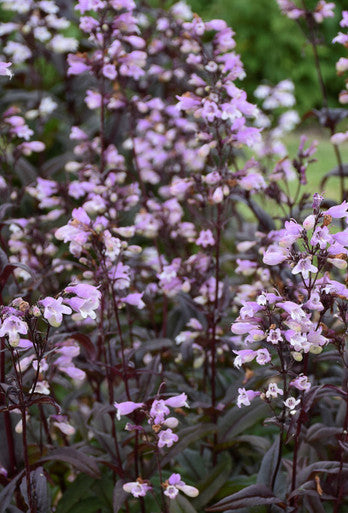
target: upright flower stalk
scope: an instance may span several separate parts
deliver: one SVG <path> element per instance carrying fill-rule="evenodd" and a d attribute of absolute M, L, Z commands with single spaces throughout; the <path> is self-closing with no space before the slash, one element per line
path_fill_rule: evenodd
<path fill-rule="evenodd" d="M 348 407 L 346 342 L 348 289 L 345 282 L 348 254 L 348 213 L 339 146 L 348 136 L 337 131 L 337 119 L 344 114 L 329 108 L 317 50 L 317 25 L 333 15 L 333 3 L 320 0 L 310 11 L 305 2 L 277 0 L 283 12 L 300 23 L 311 43 L 325 107 L 315 113 L 329 129 L 339 166 L 341 197 L 327 198 L 316 192 L 311 199 L 305 191 L 317 145 L 301 137 L 296 157 L 290 158 L 285 144 L 287 135 L 300 123 L 292 80 L 260 84 L 254 92 L 256 106 L 247 96 L 242 80 L 248 79 L 236 47 L 235 34 L 223 19 L 203 20 L 182 1 L 166 9 L 131 0 L 78 0 L 75 5 L 58 5 L 52 0 L 0 1 L 9 18 L 0 24 L 1 127 L 0 226 L 0 372 L 1 406 L 8 450 L 0 453 L 0 507 L 30 512 L 59 510 L 66 505 L 124 512 L 225 511 L 264 505 L 272 509 L 320 511 L 322 501 L 330 501 L 335 513 L 344 506 Z M 347 69 L 345 59 L 336 63 L 339 75 Z M 44 67 L 46 72 L 35 82 L 34 72 Z M 347 44 L 345 34 L 339 34 L 336 42 Z M 343 13 L 341 28 L 348 26 L 347 13 Z M 23 449 L 23 460 L 17 453 L 17 442 Z M 251 483 L 241 490 L 241 479 Z"/>

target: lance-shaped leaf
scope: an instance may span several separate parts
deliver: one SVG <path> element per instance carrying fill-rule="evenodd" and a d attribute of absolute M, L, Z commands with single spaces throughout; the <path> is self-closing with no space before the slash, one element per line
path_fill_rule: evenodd
<path fill-rule="evenodd" d="M 271 504 L 276 504 L 285 510 L 286 506 L 282 500 L 274 496 L 274 495 L 268 487 L 259 484 L 249 486 L 238 492 L 223 499 L 214 505 L 206 509 L 206 511 L 219 511 L 236 510 L 240 508 L 257 506 Z"/>
<path fill-rule="evenodd" d="M 279 446 L 279 435 L 273 444 L 265 454 L 262 460 L 260 468 L 258 473 L 257 482 L 258 484 L 262 484 L 271 488 L 273 479 L 278 466 Z"/>
<path fill-rule="evenodd" d="M 51 508 L 51 500 L 47 485 L 47 481 L 46 477 L 44 473 L 43 467 L 39 467 L 31 472 L 30 476 L 31 488 L 32 496 L 35 497 L 36 507 L 36 513 L 47 513 Z M 23 478 L 20 487 L 21 493 L 29 507 L 29 502 L 27 490 L 27 483 L 25 478 Z"/>
<path fill-rule="evenodd" d="M 118 512 L 129 495 L 123 489 L 124 480 L 118 480 L 115 485 L 113 493 L 113 509 L 114 513 L 118 513 Z"/>
<path fill-rule="evenodd" d="M 8 485 L 3 488 L 0 493 L 0 513 L 4 513 L 8 510 L 7 509 L 10 504 L 11 500 L 14 496 L 14 493 L 17 486 L 18 481 L 20 481 L 24 475 L 24 471 L 22 471 L 14 478 L 10 481 Z"/>
<path fill-rule="evenodd" d="M 172 459 L 182 452 L 187 447 L 192 443 L 202 438 L 208 434 L 213 432 L 217 428 L 212 424 L 201 424 L 197 426 L 192 426 L 183 429 L 177 433 L 179 440 L 168 452 L 161 462 L 161 466 L 165 466 Z"/>
<path fill-rule="evenodd" d="M 297 476 L 297 486 L 301 485 L 307 481 L 316 474 L 322 473 L 326 473 L 333 474 L 340 472 L 340 461 L 319 461 L 307 466 L 300 471 Z M 348 471 L 348 464 L 344 464 L 342 470 L 344 472 Z"/>
<path fill-rule="evenodd" d="M 62 447 L 53 451 L 49 454 L 43 458 L 41 458 L 40 463 L 54 461 L 59 461 L 64 462 L 70 464 L 80 471 L 93 477 L 99 478 L 100 474 L 98 466 L 95 460 L 81 451 L 76 449 L 72 447 Z"/>
<path fill-rule="evenodd" d="M 80 474 L 67 488 L 64 492 L 60 500 L 56 509 L 56 513 L 67 513 L 73 509 L 80 502 L 82 498 L 87 498 L 90 494 L 93 483 L 93 479 L 89 476 Z"/>
<path fill-rule="evenodd" d="M 221 418 L 218 423 L 218 436 L 219 442 L 224 442 L 233 439 L 238 435 L 245 432 L 245 430 L 259 422 L 262 418 L 266 417 L 269 412 L 267 405 L 263 402 L 259 402 L 254 404 L 252 408 L 242 408 L 234 407 L 223 416 Z"/>
<path fill-rule="evenodd" d="M 186 499 L 183 495 L 179 494 L 178 495 L 175 500 L 171 500 L 169 505 L 169 509 L 170 513 L 197 513 L 197 511 L 194 507 L 189 500 Z"/>
<path fill-rule="evenodd" d="M 230 475 L 232 464 L 230 456 L 226 453 L 223 453 L 218 465 L 216 465 L 208 475 L 206 479 L 197 485 L 199 490 L 202 490 L 197 498 L 193 502 L 193 504 L 198 510 L 206 505 L 211 500 L 227 481 Z"/>

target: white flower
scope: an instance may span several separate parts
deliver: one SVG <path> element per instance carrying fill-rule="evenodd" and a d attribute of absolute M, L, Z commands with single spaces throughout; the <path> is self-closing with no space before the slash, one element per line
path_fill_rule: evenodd
<path fill-rule="evenodd" d="M 279 393 L 279 395 L 283 395 L 284 394 L 283 390 L 278 387 L 276 383 L 270 383 L 268 387 L 268 389 L 265 394 L 268 399 L 273 398 L 277 398 Z"/>

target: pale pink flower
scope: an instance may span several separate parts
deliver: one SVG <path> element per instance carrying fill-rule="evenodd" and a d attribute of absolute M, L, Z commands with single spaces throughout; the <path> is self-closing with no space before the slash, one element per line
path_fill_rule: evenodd
<path fill-rule="evenodd" d="M 135 410 L 140 408 L 144 406 L 144 403 L 137 403 L 130 401 L 126 401 L 120 403 L 114 402 L 114 406 L 117 410 L 117 419 L 120 420 L 122 415 L 127 415 L 134 412 Z"/>
<path fill-rule="evenodd" d="M 59 327 L 63 320 L 63 314 L 70 315 L 72 312 L 71 308 L 63 304 L 62 305 L 63 299 L 61 296 L 57 300 L 52 297 L 47 297 L 43 300 L 38 303 L 44 307 L 44 311 L 43 316 L 48 321 L 51 326 L 55 327 Z"/>

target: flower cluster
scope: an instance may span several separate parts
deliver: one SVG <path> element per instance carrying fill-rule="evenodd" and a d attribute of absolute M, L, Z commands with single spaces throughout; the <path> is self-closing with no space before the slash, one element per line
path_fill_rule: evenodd
<path fill-rule="evenodd" d="M 330 18 L 334 16 L 334 12 L 335 4 L 332 2 L 327 2 L 324 0 L 319 0 L 313 11 L 307 10 L 304 5 L 298 6 L 294 1 L 290 0 L 276 0 L 279 6 L 283 13 L 287 15 L 291 19 L 299 19 L 304 17 L 310 15 L 316 23 L 322 23 L 325 18 Z"/>
<path fill-rule="evenodd" d="M 148 424 L 152 427 L 152 430 L 156 437 L 156 443 L 159 448 L 167 447 L 171 447 L 174 443 L 178 441 L 178 436 L 172 432 L 172 428 L 176 428 L 179 422 L 175 417 L 167 417 L 170 412 L 169 407 L 174 408 L 181 408 L 188 405 L 187 402 L 187 397 L 184 393 L 177 396 L 171 397 L 168 399 L 155 399 L 148 409 L 144 403 L 137 403 L 129 401 L 119 403 L 115 402 L 114 405 L 117 411 L 117 417 L 120 421 L 122 415 L 128 415 L 139 409 L 145 414 L 148 420 Z M 142 429 L 141 426 L 127 424 L 125 429 L 130 431 L 134 429 Z"/>
<path fill-rule="evenodd" d="M 271 274 L 266 274 L 267 280 L 253 288 L 254 301 L 240 299 L 242 303 L 238 318 L 232 325 L 232 332 L 237 335 L 245 336 L 242 344 L 261 345 L 261 349 L 245 349 L 234 351 L 237 356 L 234 363 L 238 368 L 255 360 L 260 365 L 268 364 L 276 368 L 275 360 L 280 359 L 282 367 L 292 379 L 284 383 L 286 390 L 279 387 L 277 383 L 271 382 L 263 392 L 239 389 L 238 406 L 247 405 L 257 396 L 267 400 L 276 399 L 279 395 L 285 398 L 284 404 L 293 415 L 297 400 L 288 395 L 290 386 L 300 391 L 308 391 L 311 386 L 310 380 L 302 372 L 299 362 L 307 361 L 309 353 L 319 355 L 328 343 L 338 343 L 326 322 L 330 322 L 329 312 L 335 311 L 343 326 L 347 321 L 342 315 L 342 300 L 348 300 L 348 288 L 341 282 L 337 280 L 336 273 L 347 268 L 348 230 L 346 226 L 348 217 L 348 204 L 344 202 L 325 210 L 319 208 L 323 199 L 319 194 L 315 194 L 313 200 L 313 212 L 307 216 L 301 224 L 294 220 L 286 221 L 284 229 L 271 232 L 266 237 L 268 245 L 263 247 L 263 262 L 272 269 Z M 277 288 L 277 277 L 287 268 L 290 272 L 286 280 L 287 293 Z M 342 230 L 330 230 L 336 218 L 344 220 L 345 225 Z"/>
<path fill-rule="evenodd" d="M 236 47 L 235 32 L 221 19 L 205 21 L 181 1 L 166 9 L 131 0 L 78 0 L 76 5 L 50 0 L 0 0 L 7 19 L 0 24 L 2 90 L 1 94 L 0 185 L 0 407 L 8 458 L 0 455 L 0 479 L 9 508 L 39 511 L 39 492 L 49 486 L 45 465 L 60 460 L 49 468 L 50 481 L 58 488 L 51 509 L 59 509 L 74 478 L 81 479 L 81 490 L 91 496 L 114 489 L 114 509 L 152 511 L 191 510 L 184 495 L 197 498 L 198 488 L 205 491 L 193 505 L 203 509 L 233 486 L 237 473 L 256 474 L 260 465 L 258 451 L 248 450 L 248 465 L 231 465 L 245 458 L 245 445 L 264 451 L 273 442 L 243 434 L 261 418 L 243 409 L 254 401 L 259 412 L 280 429 L 279 442 L 272 445 L 272 475 L 261 491 L 260 504 L 275 504 L 295 512 L 307 490 L 314 494 L 312 483 L 296 481 L 298 470 L 319 460 L 335 461 L 325 482 L 325 464 L 317 475 L 326 485 L 324 498 L 339 490 L 337 505 L 345 493 L 338 469 L 344 469 L 344 448 L 347 442 L 345 337 L 348 325 L 346 270 L 348 251 L 348 207 L 340 145 L 348 136 L 336 128 L 344 111 L 326 108 L 311 111 L 330 132 L 339 166 L 328 177 L 339 175 L 341 198 L 334 201 L 315 193 L 312 204 L 303 188 L 310 180 L 310 167 L 318 144 L 301 137 L 296 156 L 289 157 L 285 138 L 299 123 L 293 82 L 287 78 L 272 86 L 265 79 L 254 92 L 257 105 L 249 101 L 241 80 L 247 77 Z M 281 10 L 308 31 L 313 49 L 322 20 L 333 17 L 333 3 L 320 0 L 311 11 L 301 2 L 278 0 Z M 324 417 L 318 398 L 326 403 L 330 442 L 325 459 L 314 451 L 315 419 Z M 282 465 L 283 445 L 293 449 L 293 465 Z M 22 437 L 23 462 L 15 449 L 17 435 Z M 339 75 L 348 69 L 344 57 L 336 65 Z M 341 32 L 334 41 L 347 46 L 346 35 Z M 216 509 L 241 506 L 232 500 Z M 340 26 L 345 29 L 348 23 L 345 10 Z"/>

